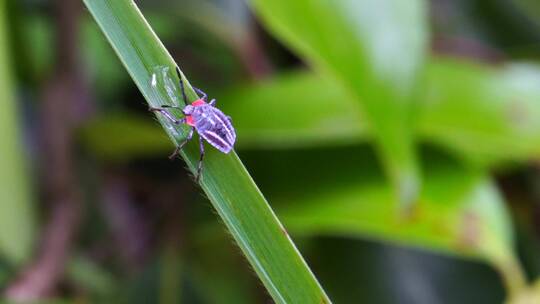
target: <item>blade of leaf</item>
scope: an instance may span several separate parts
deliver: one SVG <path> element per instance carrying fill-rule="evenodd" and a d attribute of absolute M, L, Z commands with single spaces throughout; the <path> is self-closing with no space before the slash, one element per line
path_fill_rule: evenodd
<path fill-rule="evenodd" d="M 398 0 L 346 0 L 342 1 L 308 0 L 291 1 L 285 0 L 266 1 L 262 0 L 251 0 L 255 8 L 265 22 L 275 34 L 323 72 L 335 77 L 354 98 L 359 101 L 372 130 L 385 167 L 396 188 L 399 200 L 402 204 L 410 204 L 416 197 L 420 181 L 413 137 L 413 96 L 419 80 L 425 55 L 427 40 L 426 3 L 421 0 L 404 1 Z"/>
<path fill-rule="evenodd" d="M 451 198 L 446 192 L 437 193 L 441 189 L 449 189 L 448 184 L 435 179 L 444 177 L 425 175 L 431 179 L 424 184 L 428 191 L 420 195 L 419 209 L 411 221 L 404 221 L 396 217 L 392 207 L 392 191 L 382 184 L 360 188 L 356 185 L 352 185 L 314 197 L 292 198 L 295 202 L 295 208 L 291 210 L 278 211 L 292 234 L 308 236 L 313 235 L 331 235 L 354 236 L 393 242 L 404 245 L 413 246 L 454 255 L 484 259 L 499 271 L 509 292 L 514 293 L 522 289 L 525 281 L 523 271 L 512 249 L 511 229 L 501 196 L 490 179 L 480 176 L 455 176 L 466 182 L 461 187 L 459 195 L 450 192 Z M 275 200 L 280 205 L 290 205 L 290 202 Z"/>
<path fill-rule="evenodd" d="M 203 189 L 239 246 L 275 301 L 279 303 L 326 303 L 330 302 L 301 256 L 277 219 L 259 190 L 234 152 L 227 155 L 210 148 L 206 156 L 201 183 Z M 151 106 L 158 106 L 164 104 L 174 104 L 183 105 L 180 94 L 170 86 L 154 86 L 156 69 L 162 73 L 165 81 L 175 79 L 174 72 L 175 63 L 154 33 L 134 3 L 126 0 L 83 0 L 87 7 L 115 50 L 135 82 Z M 198 157 L 197 145 L 192 143 L 181 153 L 190 168 L 194 172 Z M 163 118 L 158 116 L 166 132 L 177 144 L 184 138 L 186 130 L 179 131 Z M 193 101 L 196 95 L 185 78 L 189 97 Z"/>
<path fill-rule="evenodd" d="M 21 143 L 14 92 L 11 76 L 8 48 L 6 13 L 6 1 L 0 0 L 0 102 L 2 106 L 0 113 L 0 132 L 2 140 L 0 147 L 1 162 L 0 179 L 0 250 L 3 255 L 12 262 L 19 263 L 29 256 L 31 252 L 35 235 L 35 229 L 34 214 L 31 203 L 30 190 L 24 166 L 24 155 Z"/>
<path fill-rule="evenodd" d="M 427 165 L 423 173 L 426 178 L 418 203 L 410 218 L 404 219 L 394 212 L 392 189 L 385 182 L 379 167 L 374 164 L 373 156 L 360 147 L 346 148 L 290 152 L 282 151 L 255 155 L 261 164 L 255 167 L 255 172 L 271 178 L 261 184 L 275 203 L 278 211 L 292 234 L 305 236 L 326 235 L 367 238 L 397 243 L 458 256 L 480 258 L 490 263 L 499 270 L 505 281 L 509 291 L 515 292 L 524 285 L 524 277 L 513 248 L 512 224 L 502 197 L 493 181 L 481 170 L 471 169 L 438 153 L 428 152 L 422 159 Z M 344 156 L 329 164 L 317 165 L 322 155 L 339 153 Z M 286 164 L 293 162 L 303 169 L 293 175 L 289 171 Z M 297 189 L 312 189 L 309 193 Z M 288 190 L 284 185 L 290 185 Z"/>

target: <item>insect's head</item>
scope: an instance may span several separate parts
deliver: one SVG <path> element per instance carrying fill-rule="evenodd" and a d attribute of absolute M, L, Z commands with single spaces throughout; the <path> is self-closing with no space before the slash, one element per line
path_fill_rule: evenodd
<path fill-rule="evenodd" d="M 193 113 L 194 107 L 192 105 L 188 105 L 184 107 L 182 111 L 185 115 L 190 115 Z"/>

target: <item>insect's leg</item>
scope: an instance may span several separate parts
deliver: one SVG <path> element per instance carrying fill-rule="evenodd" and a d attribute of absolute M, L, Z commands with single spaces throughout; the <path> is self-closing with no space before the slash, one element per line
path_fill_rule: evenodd
<path fill-rule="evenodd" d="M 179 119 L 175 119 L 170 112 L 163 108 L 158 108 L 150 107 L 149 110 L 154 112 L 158 112 L 165 116 L 168 119 L 173 123 L 177 125 L 179 125 L 183 123 L 185 123 L 185 118 Z"/>
<path fill-rule="evenodd" d="M 202 172 L 204 155 L 205 154 L 204 149 L 204 142 L 202 137 L 200 136 L 199 136 L 200 154 L 200 156 L 197 168 L 196 178 L 196 182 L 198 183 Z"/>
<path fill-rule="evenodd" d="M 209 103 L 211 106 L 215 106 L 216 102 L 216 99 L 212 99 Z"/>
<path fill-rule="evenodd" d="M 189 132 L 184 141 L 177 146 L 173 152 L 169 157 L 171 160 L 178 156 L 181 149 L 192 139 L 194 131 L 194 128 L 192 127 Z"/>
<path fill-rule="evenodd" d="M 193 86 L 192 87 L 199 96 L 200 94 L 200 98 L 204 100 L 206 102 L 208 98 L 206 93 L 200 89 Z"/>
<path fill-rule="evenodd" d="M 177 65 L 176 70 L 179 80 L 182 96 L 185 104 L 187 104 L 189 103 L 185 93 L 185 90 L 182 76 L 180 70 Z"/>

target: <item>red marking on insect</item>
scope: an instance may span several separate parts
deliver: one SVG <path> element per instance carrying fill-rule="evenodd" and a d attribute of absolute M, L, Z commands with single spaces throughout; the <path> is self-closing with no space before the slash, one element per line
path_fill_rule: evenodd
<path fill-rule="evenodd" d="M 190 115 L 189 115 L 185 117 L 186 121 L 186 125 L 187 124 L 191 126 L 195 126 L 195 124 L 193 120 L 193 117 Z"/>
<path fill-rule="evenodd" d="M 199 99 L 193 102 L 192 103 L 193 106 L 200 106 L 206 104 L 206 103 L 203 99 Z"/>

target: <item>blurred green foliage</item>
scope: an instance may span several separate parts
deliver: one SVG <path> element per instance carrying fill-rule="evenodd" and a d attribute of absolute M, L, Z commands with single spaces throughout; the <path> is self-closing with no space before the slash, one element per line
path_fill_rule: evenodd
<path fill-rule="evenodd" d="M 238 133 L 237 151 L 332 300 L 342 303 L 536 303 L 540 297 L 538 284 L 540 248 L 538 225 L 540 130 L 540 7 L 533 0 L 453 1 L 343 0 L 251 1 L 253 16 L 247 6 L 236 0 L 171 1 L 139 1 L 144 15 L 195 85 L 204 89 L 232 119 Z M 165 160 L 173 146 L 160 127 L 147 112 L 146 105 L 93 20 L 85 12 L 80 20 L 80 53 L 89 92 L 95 111 L 81 122 L 75 137 L 77 172 L 84 195 L 83 223 L 55 297 L 65 302 L 146 303 L 267 303 L 269 296 L 213 215 L 210 206 L 186 176 L 182 162 Z M 24 167 L 39 172 L 40 165 L 27 162 L 19 143 L 34 147 L 34 119 L 40 88 L 54 69 L 56 20 L 49 11 L 52 1 L 16 3 L 9 6 L 10 43 L 0 43 L 0 98 L 5 106 L 0 125 L 3 159 L 0 223 L 0 280 L 8 287 L 24 268 L 15 264 L 40 251 L 34 240 L 35 215 L 43 198 L 41 186 L 46 174 L 36 172 L 37 195 L 30 191 Z M 230 164 L 208 147 L 210 173 L 220 174 Z M 118 214 L 136 214 L 133 220 L 115 216 L 107 192 L 132 207 Z M 128 37 L 141 45 L 133 55 L 137 58 L 150 41 L 143 34 Z M 129 258 L 131 245 L 144 252 L 143 258 Z M 15 106 L 24 105 L 23 123 L 18 123 Z M 5 33 L 0 9 L 0 42 Z M 399 205 L 408 201 L 410 207 L 405 214 Z M 39 216 L 44 222 L 50 217 L 43 211 Z M 244 194 L 231 192 L 230 198 Z"/>
<path fill-rule="evenodd" d="M 30 257 L 35 235 L 35 227 L 32 197 L 26 171 L 28 167 L 21 142 L 22 130 L 19 123 L 19 113 L 15 99 L 15 93 L 10 66 L 11 60 L 8 39 L 8 30 L 5 12 L 6 2 L 2 0 L 0 4 L 0 102 L 2 106 L 0 113 L 0 136 L 3 142 L 0 146 L 1 163 L 0 178 L 0 255 L 11 263 L 20 264 Z"/>
<path fill-rule="evenodd" d="M 332 77 L 361 104 L 365 116 L 370 124 L 384 163 L 391 178 L 396 186 L 398 200 L 407 205 L 414 204 L 420 184 L 413 140 L 415 91 L 422 74 L 428 37 L 426 18 L 426 2 L 421 0 L 404 3 L 398 0 L 368 1 L 343 0 L 331 4 L 325 1 L 252 1 L 258 12 L 273 32 L 298 51 L 303 57 L 317 68 Z"/>

